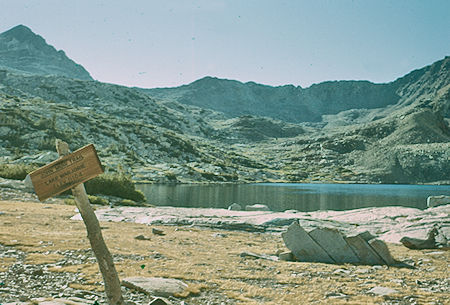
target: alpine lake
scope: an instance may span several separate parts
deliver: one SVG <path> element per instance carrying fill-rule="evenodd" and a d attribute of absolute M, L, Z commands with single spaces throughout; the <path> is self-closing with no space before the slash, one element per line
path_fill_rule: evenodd
<path fill-rule="evenodd" d="M 450 185 L 400 185 L 378 184 L 306 184 L 284 183 L 257 183 L 253 184 L 179 184 L 175 185 L 161 184 L 138 184 L 137 189 L 143 191 L 149 203 L 158 206 L 188 207 L 195 208 L 226 208 L 233 203 L 237 203 L 242 206 L 256 204 L 265 204 L 273 211 L 296 210 L 306 212 L 321 210 L 346 210 L 369 207 L 402 206 L 423 209 L 427 208 L 426 201 L 428 196 L 434 196 L 443 195 L 450 196 Z"/>

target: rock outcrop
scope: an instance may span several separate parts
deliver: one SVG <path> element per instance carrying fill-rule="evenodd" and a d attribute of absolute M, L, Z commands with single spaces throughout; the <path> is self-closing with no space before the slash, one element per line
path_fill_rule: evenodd
<path fill-rule="evenodd" d="M 392 257 L 386 245 L 381 241 L 374 238 L 368 240 L 364 239 L 371 234 L 363 233 L 351 236 L 345 236 L 338 229 L 322 228 L 316 228 L 308 232 L 302 228 L 298 222 L 294 222 L 288 227 L 287 231 L 282 233 L 282 237 L 288 249 L 290 249 L 296 260 L 300 261 L 309 262 L 337 263 L 340 264 L 345 263 L 375 265 L 395 265 L 396 261 Z"/>
<path fill-rule="evenodd" d="M 256 117 L 248 115 L 223 121 L 217 127 L 220 129 L 236 135 L 238 139 L 240 138 L 248 140 L 250 142 L 256 142 L 266 140 L 273 138 L 290 138 L 295 137 L 304 133 L 304 129 L 300 125 L 285 122 L 264 117 Z"/>
<path fill-rule="evenodd" d="M 445 235 L 443 238 L 445 240 L 444 245 L 440 244 L 438 240 L 441 233 L 438 229 L 437 227 L 433 227 L 428 233 L 426 238 L 424 239 L 408 237 L 408 236 L 403 237 L 400 241 L 405 247 L 412 249 L 435 249 L 439 247 L 440 246 L 446 246 L 447 242 Z"/>
<path fill-rule="evenodd" d="M 439 234 L 435 237 L 440 247 L 446 248 L 450 246 L 450 227 L 446 224 L 450 222 L 450 205 L 446 205 L 423 210 L 399 206 L 372 208 L 365 208 L 343 211 L 320 211 L 308 212 L 290 211 L 282 212 L 260 211 L 239 211 L 223 209 L 203 208 L 195 208 L 155 207 L 151 209 L 138 207 L 120 207 L 96 210 L 96 215 L 100 221 L 127 222 L 133 222 L 151 225 L 191 225 L 231 230 L 240 230 L 256 232 L 285 232 L 288 226 L 295 222 L 301 224 L 294 227 L 294 231 L 304 234 L 318 228 L 327 228 L 337 230 L 348 240 L 358 236 L 366 242 L 378 239 L 384 242 L 399 244 L 403 237 L 422 239 L 427 239 L 427 235 L 433 227 L 438 227 Z M 350 247 L 357 247 L 362 249 L 356 243 L 351 242 Z M 72 220 L 81 220 L 80 215 L 75 215 Z"/>
<path fill-rule="evenodd" d="M 147 294 L 155 296 L 168 297 L 176 295 L 181 295 L 186 292 L 188 285 L 183 282 L 179 280 L 174 279 L 150 277 L 127 277 L 122 280 L 122 285 L 126 287 L 138 290 Z"/>
<path fill-rule="evenodd" d="M 436 206 L 450 204 L 450 196 L 441 195 L 439 196 L 429 196 L 427 199 L 427 207 L 434 207 Z"/>

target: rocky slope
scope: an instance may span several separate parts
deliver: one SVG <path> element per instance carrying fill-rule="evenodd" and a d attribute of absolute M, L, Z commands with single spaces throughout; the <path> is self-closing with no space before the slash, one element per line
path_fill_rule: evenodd
<path fill-rule="evenodd" d="M 190 172 L 194 179 L 205 180 L 204 176 L 214 180 L 216 175 L 204 168 L 215 168 L 225 162 L 234 163 L 231 167 L 213 171 L 220 172 L 217 181 L 234 180 L 233 168 L 238 168 L 241 164 L 254 164 L 252 160 L 224 148 L 219 144 L 191 134 L 197 131 L 200 136 L 212 129 L 207 123 L 198 123 L 191 128 L 192 121 L 201 117 L 192 113 L 190 121 L 174 111 L 156 103 L 146 96 L 146 100 L 138 110 L 132 106 L 132 98 L 128 97 L 129 104 L 103 104 L 89 106 L 85 104 L 81 106 L 46 100 L 39 97 L 20 97 L 0 92 L 0 148 L 3 162 L 30 163 L 44 164 L 56 158 L 54 141 L 57 137 L 69 143 L 72 150 L 88 143 L 95 143 L 102 161 L 112 170 L 120 164 L 128 170 L 134 169 L 152 177 L 161 182 L 177 181 L 176 171 Z M 157 177 L 152 176 L 153 171 L 157 173 Z"/>
<path fill-rule="evenodd" d="M 290 138 L 305 133 L 305 130 L 299 125 L 273 119 L 266 117 L 257 117 L 248 115 L 226 120 L 216 120 L 215 128 L 233 136 L 223 139 L 226 141 L 233 142 L 240 141 L 257 142 L 265 140 L 269 140 L 275 138 Z"/>
<path fill-rule="evenodd" d="M 92 80 L 92 78 L 84 68 L 67 57 L 63 50 L 58 51 L 52 46 L 48 45 L 42 37 L 34 33 L 27 27 L 22 24 L 0 34 L 0 66 L 41 75 L 46 75 L 50 74 L 64 76 L 86 80 Z"/>
<path fill-rule="evenodd" d="M 361 181 L 368 178 L 369 182 L 394 183 L 419 183 L 450 179 L 450 134 L 449 129 L 442 116 L 432 110 L 431 106 L 418 102 L 409 106 L 394 112 L 385 118 L 368 123 L 348 126 L 339 128 L 326 128 L 322 130 L 326 133 L 319 136 L 302 137 L 288 144 L 285 154 L 285 167 L 302 169 L 300 173 L 304 173 L 304 169 L 311 169 L 308 178 L 312 174 L 333 177 L 338 172 L 348 176 L 350 180 Z M 317 163 L 322 165 L 322 170 L 318 165 L 314 166 L 310 163 Z M 297 151 L 297 158 L 292 157 Z"/>
<path fill-rule="evenodd" d="M 450 81 L 450 56 L 442 60 L 407 75 L 389 84 L 375 84 L 360 81 L 326 82 L 304 89 L 291 86 L 273 87 L 256 84 L 206 78 L 182 87 L 165 89 L 146 89 L 132 88 L 63 76 L 34 74 L 8 68 L 0 69 L 0 162 L 45 164 L 57 157 L 54 151 L 54 139 L 59 138 L 69 143 L 72 150 L 94 142 L 108 171 L 120 165 L 133 174 L 136 180 L 155 182 L 180 182 L 329 181 L 341 181 L 395 183 L 450 183 L 450 133 L 449 129 Z M 33 43 L 25 39 L 32 53 L 53 47 Z M 45 60 L 36 57 L 30 62 L 50 69 Z M 5 32 L 0 37 L 11 36 Z"/>

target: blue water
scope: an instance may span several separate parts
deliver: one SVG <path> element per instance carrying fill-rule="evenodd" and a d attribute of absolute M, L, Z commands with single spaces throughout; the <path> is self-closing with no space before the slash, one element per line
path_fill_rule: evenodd
<path fill-rule="evenodd" d="M 301 184 L 279 183 L 262 183 L 260 184 L 223 185 L 189 185 L 141 184 L 136 187 L 143 191 L 149 203 L 162 206 L 197 207 L 227 208 L 230 204 L 235 202 L 244 206 L 250 204 L 260 203 L 268 205 L 273 211 L 282 211 L 292 209 L 303 211 L 328 210 L 345 210 L 365 207 L 398 206 L 414 207 L 422 209 L 426 208 L 426 197 L 433 195 L 445 195 L 450 196 L 450 186 L 424 185 L 379 185 L 357 184 Z"/>

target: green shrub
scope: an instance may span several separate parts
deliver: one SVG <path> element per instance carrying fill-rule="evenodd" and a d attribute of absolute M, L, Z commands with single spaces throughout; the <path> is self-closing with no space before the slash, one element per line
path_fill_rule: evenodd
<path fill-rule="evenodd" d="M 91 204 L 101 205 L 105 205 L 105 201 L 107 205 L 108 204 L 110 203 L 105 199 L 100 197 L 87 195 Z M 68 205 L 77 206 L 78 208 L 76 201 L 72 196 L 69 197 L 64 199 L 64 204 Z M 93 210 L 97 210 L 95 206 L 92 206 Z"/>
<path fill-rule="evenodd" d="M 102 205 L 104 206 L 109 205 L 109 201 L 107 199 L 97 196 L 92 195 L 88 195 L 88 198 L 91 204 Z"/>
<path fill-rule="evenodd" d="M 116 205 L 120 206 L 124 206 L 141 207 L 155 207 L 155 206 L 150 204 L 141 202 L 141 203 L 136 202 L 132 200 L 127 199 L 123 199 L 116 203 Z"/>
<path fill-rule="evenodd" d="M 0 164 L 0 177 L 7 178 L 5 179 L 21 180 L 25 179 L 26 175 L 37 168 L 36 166 L 27 164 Z"/>
<path fill-rule="evenodd" d="M 135 186 L 130 176 L 122 173 L 116 174 L 107 173 L 109 174 L 103 174 L 85 183 L 86 192 L 91 195 L 97 194 L 102 195 L 109 195 L 132 200 L 138 202 L 142 202 L 146 200 L 145 195 L 140 191 L 135 189 Z M 25 179 L 26 175 L 35 170 L 38 166 L 27 164 L 0 164 L 0 177 L 6 178 L 6 179 L 21 180 Z M 90 201 L 92 204 L 107 205 L 109 204 L 107 200 L 96 196 L 89 196 Z M 64 196 L 70 194 L 70 190 L 63 193 Z"/>
<path fill-rule="evenodd" d="M 124 199 L 122 200 L 121 200 L 118 204 L 122 206 L 135 206 L 137 205 L 136 202 L 133 201 L 128 199 Z"/>
<path fill-rule="evenodd" d="M 173 182 L 177 181 L 177 177 L 176 177 L 175 173 L 172 172 L 172 171 L 169 171 L 165 172 L 165 175 L 169 181 L 173 181 Z"/>
<path fill-rule="evenodd" d="M 76 203 L 75 200 L 72 198 L 65 198 L 64 200 L 64 204 L 69 205 L 74 205 L 75 207 Z"/>
<path fill-rule="evenodd" d="M 88 195 L 89 202 L 92 204 L 101 205 L 109 205 L 109 201 L 106 199 L 98 196 Z M 64 204 L 69 205 L 76 205 L 76 202 L 72 195 L 70 195 L 70 197 L 64 199 Z"/>
<path fill-rule="evenodd" d="M 140 191 L 135 189 L 135 186 L 129 175 L 121 174 L 116 174 L 106 173 L 86 182 L 85 187 L 88 194 L 100 194 L 114 196 L 139 202 L 145 201 L 145 195 Z"/>

